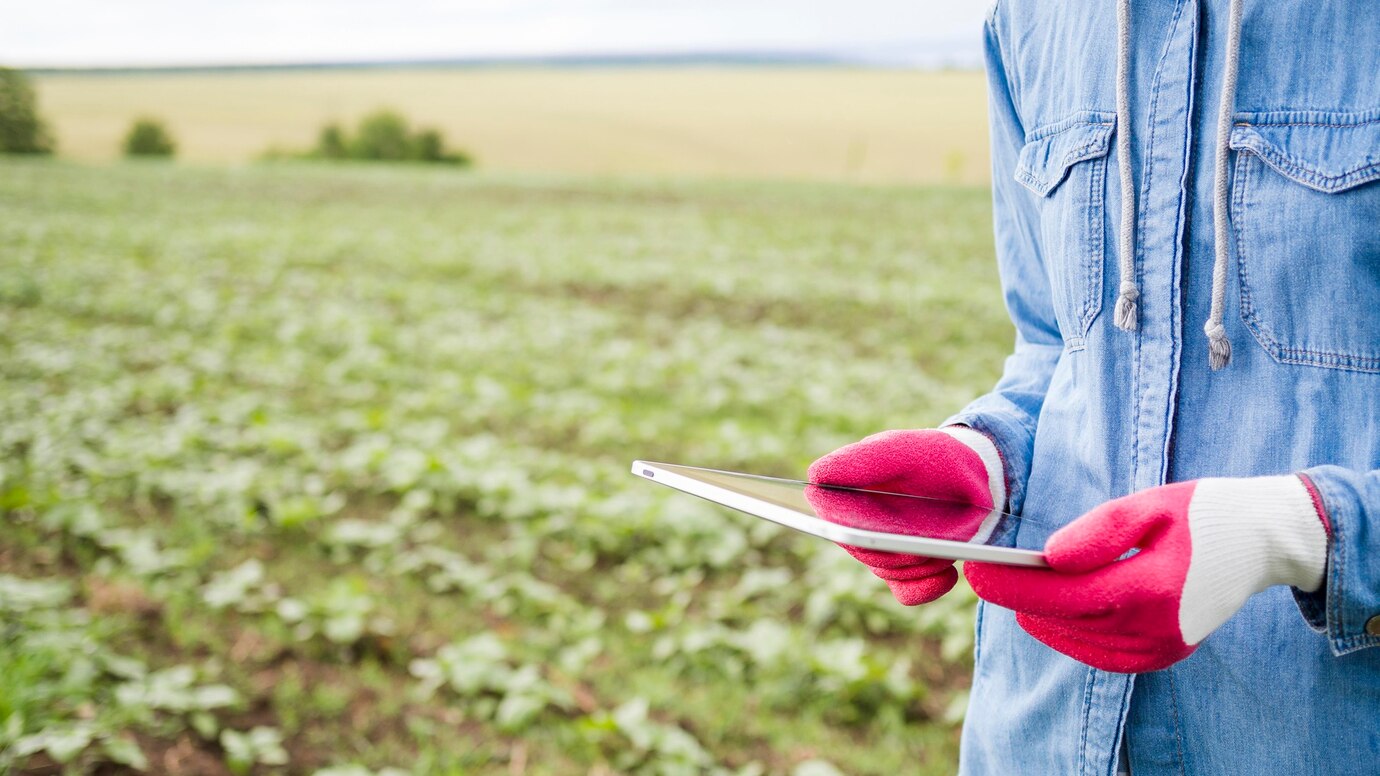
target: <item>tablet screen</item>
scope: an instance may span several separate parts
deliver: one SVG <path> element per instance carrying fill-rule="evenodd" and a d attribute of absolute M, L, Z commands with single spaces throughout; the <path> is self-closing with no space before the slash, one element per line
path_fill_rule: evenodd
<path fill-rule="evenodd" d="M 656 465 L 709 484 L 836 524 L 864 530 L 962 542 L 999 545 L 1014 531 L 1018 518 L 986 506 L 918 496 L 814 485 L 805 482 L 666 464 Z"/>

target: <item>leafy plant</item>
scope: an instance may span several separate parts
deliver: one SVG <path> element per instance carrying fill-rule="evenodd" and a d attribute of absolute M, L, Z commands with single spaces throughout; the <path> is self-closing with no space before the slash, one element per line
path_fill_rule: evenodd
<path fill-rule="evenodd" d="M 482 634 L 466 641 L 441 647 L 434 658 L 413 660 L 408 670 L 419 680 L 419 694 L 428 697 L 444 687 L 466 700 L 472 713 L 483 719 L 492 719 L 502 730 L 519 731 L 530 725 L 545 711 L 571 709 L 572 701 L 568 693 L 552 685 L 543 678 L 540 667 L 531 664 L 515 665 L 509 660 L 507 649 L 493 634 Z"/>
<path fill-rule="evenodd" d="M 257 764 L 274 766 L 285 765 L 289 762 L 288 754 L 282 745 L 282 733 L 275 728 L 260 726 L 244 732 L 226 729 L 221 732 L 219 740 L 225 751 L 227 764 L 234 773 L 241 775 L 249 773 L 252 767 Z"/>
<path fill-rule="evenodd" d="M 713 770 L 713 758 L 695 737 L 678 727 L 657 722 L 649 716 L 649 704 L 645 699 L 634 698 L 610 712 L 596 714 L 582 722 L 585 735 L 606 749 L 615 767 L 624 772 L 656 774 L 670 776 L 700 774 Z"/>
<path fill-rule="evenodd" d="M 185 722 L 213 728 L 216 723 L 212 713 L 239 703 L 239 695 L 228 686 L 199 682 L 196 669 L 186 664 L 150 673 L 143 661 L 117 653 L 104 645 L 110 628 L 92 620 L 84 610 L 70 607 L 73 586 L 59 580 L 31 580 L 0 574 L 0 771 L 24 762 L 31 756 L 42 752 L 57 762 L 73 766 L 112 762 L 139 770 L 148 766 L 144 752 L 126 730 L 157 732 L 170 723 L 177 729 Z"/>
<path fill-rule="evenodd" d="M 176 151 L 176 144 L 162 120 L 150 117 L 142 117 L 134 121 L 124 138 L 123 149 L 127 157 L 172 157 Z"/>
<path fill-rule="evenodd" d="M 298 637 L 302 638 L 311 633 L 319 633 L 331 641 L 340 644 L 352 644 L 358 641 L 368 632 L 382 633 L 391 629 L 386 619 L 374 616 L 377 606 L 376 600 L 369 594 L 363 581 L 357 578 L 333 580 L 327 588 L 309 598 L 301 612 L 302 616 L 299 621 Z M 285 620 L 292 621 L 280 604 L 279 613 Z"/>
<path fill-rule="evenodd" d="M 48 728 L 34 734 L 13 739 L 9 747 L 0 751 L 0 766 L 21 761 L 34 754 L 44 753 L 61 765 L 76 765 L 81 759 L 127 766 L 137 771 L 148 769 L 147 757 L 135 741 L 101 729 L 94 723 L 78 722 Z"/>
<path fill-rule="evenodd" d="M 21 71 L 10 68 L 0 67 L 0 153 L 27 154 L 52 154 L 54 143 L 49 129 L 38 113 L 36 95 L 26 75 Z"/>

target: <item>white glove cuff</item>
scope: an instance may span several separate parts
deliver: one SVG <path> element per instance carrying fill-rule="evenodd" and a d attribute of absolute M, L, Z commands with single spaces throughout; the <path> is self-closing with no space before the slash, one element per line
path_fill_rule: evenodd
<path fill-rule="evenodd" d="M 1203 479 L 1196 484 L 1188 512 L 1192 553 L 1181 600 L 1180 627 L 1186 644 L 1195 644 L 1225 621 L 1252 595 L 1274 585 L 1289 585 L 1311 593 L 1323 584 L 1327 555 L 1328 534 L 1310 493 L 1298 475 L 1236 479 Z"/>
<path fill-rule="evenodd" d="M 1006 509 L 1007 493 L 1003 461 L 994 443 L 988 436 L 969 427 L 956 425 L 938 429 L 975 452 L 981 460 L 986 470 L 993 507 L 992 512 L 985 518 L 978 531 L 971 541 L 976 542 L 986 541 L 998 524 Z"/>

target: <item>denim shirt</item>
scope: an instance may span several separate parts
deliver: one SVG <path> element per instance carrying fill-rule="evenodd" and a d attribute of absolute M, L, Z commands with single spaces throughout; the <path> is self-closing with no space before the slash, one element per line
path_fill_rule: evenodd
<path fill-rule="evenodd" d="M 1257 595 L 1185 660 L 1164 671 L 1131 676 L 1095 670 L 1051 650 L 1022 632 L 1010 611 L 981 604 L 971 704 L 963 734 L 962 771 L 973 774 L 1113 774 L 1124 733 L 1134 776 L 1157 774 L 1380 774 L 1380 649 L 1380 548 L 1380 2 L 1247 0 L 1242 18 L 1239 75 L 1229 138 L 1230 259 L 1224 323 L 1234 351 L 1228 366 L 1212 372 L 1202 325 L 1209 315 L 1214 257 L 1213 188 L 1218 103 L 1227 53 L 1228 0 L 1133 0 L 1129 84 L 1139 330 L 1126 332 L 1113 324 L 1121 211 L 1116 117 L 1117 7 L 1111 0 L 1001 0 L 987 20 L 985 34 L 991 101 L 996 245 L 1005 298 L 1018 338 L 998 386 L 948 421 L 972 426 L 994 438 L 1007 466 L 1011 509 L 1023 517 L 1015 544 L 1038 549 L 1053 531 L 1103 501 L 1172 481 L 1306 472 L 1319 489 L 1333 529 L 1324 588 L 1312 594 L 1277 586 Z"/>

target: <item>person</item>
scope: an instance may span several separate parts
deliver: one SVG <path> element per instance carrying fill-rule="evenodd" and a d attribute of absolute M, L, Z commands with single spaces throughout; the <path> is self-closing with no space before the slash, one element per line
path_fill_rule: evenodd
<path fill-rule="evenodd" d="M 997 386 L 934 430 L 887 431 L 829 454 L 810 467 L 813 482 L 929 494 L 959 494 L 1020 515 L 1013 545 L 1046 551 L 1048 570 L 965 563 L 964 574 L 980 598 L 973 683 L 961 747 L 961 772 L 975 774 L 1380 774 L 1380 485 L 1380 3 L 1300 3 L 1259 0 L 999 0 L 984 24 L 991 113 L 996 254 L 1016 341 Z M 905 605 L 932 601 L 957 583 L 953 565 L 924 558 L 857 552 Z"/>

